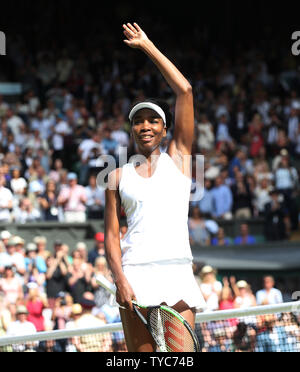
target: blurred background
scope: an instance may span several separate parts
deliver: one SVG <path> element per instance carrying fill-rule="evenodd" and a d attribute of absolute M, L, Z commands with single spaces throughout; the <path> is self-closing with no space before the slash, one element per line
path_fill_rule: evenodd
<path fill-rule="evenodd" d="M 164 98 L 174 109 L 174 95 L 150 61 L 140 52 L 129 49 L 123 42 L 122 23 L 137 22 L 160 49 L 178 66 L 193 85 L 196 121 L 193 154 L 205 155 L 205 198 L 200 202 L 191 203 L 189 225 L 191 242 L 195 259 L 195 275 L 199 276 L 204 266 L 216 268 L 219 281 L 229 277 L 246 281 L 253 294 L 262 288 L 264 275 L 272 275 L 284 301 L 291 301 L 292 294 L 300 288 L 299 174 L 300 164 L 300 58 L 292 55 L 292 33 L 298 30 L 296 2 L 287 1 L 283 4 L 262 1 L 203 1 L 196 10 L 192 2 L 176 3 L 164 2 L 98 2 L 97 8 L 92 1 L 76 3 L 69 1 L 11 1 L 1 4 L 0 27 L 6 36 L 7 55 L 0 57 L 0 228 L 1 237 L 0 270 L 2 278 L 6 278 L 6 266 L 13 264 L 14 272 L 21 284 L 21 299 L 26 296 L 27 286 L 33 280 L 32 269 L 41 275 L 41 286 L 49 298 L 55 298 L 61 291 L 70 292 L 70 282 L 49 289 L 49 271 L 53 271 L 52 261 L 62 249 L 65 255 L 68 275 L 72 277 L 80 259 L 85 271 L 95 271 L 95 258 L 103 256 L 103 230 L 104 190 L 96 186 L 96 175 L 105 167 L 96 161 L 103 154 L 113 155 L 118 165 L 120 146 L 127 146 L 130 155 L 136 151 L 130 137 L 130 127 L 126 116 L 133 102 L 149 97 Z M 95 292 L 88 282 L 75 296 Z M 70 199 L 69 190 L 77 187 L 79 198 L 75 202 Z M 127 233 L 124 213 L 120 235 Z M 36 264 L 34 253 L 45 261 L 42 266 Z M 173 130 L 161 149 L 165 150 Z M 33 266 L 26 266 L 25 262 L 34 262 Z M 10 257 L 19 254 L 16 262 Z"/>

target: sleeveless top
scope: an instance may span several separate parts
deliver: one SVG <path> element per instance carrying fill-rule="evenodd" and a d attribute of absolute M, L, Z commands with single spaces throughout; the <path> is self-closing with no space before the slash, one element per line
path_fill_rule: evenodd
<path fill-rule="evenodd" d="M 122 266 L 152 263 L 191 263 L 193 259 L 189 240 L 188 219 L 190 194 L 192 181 L 179 170 L 170 156 L 166 153 L 162 153 L 159 157 L 155 172 L 151 178 L 144 178 L 137 173 L 133 163 L 126 164 L 122 169 L 122 174 L 119 186 L 119 192 L 122 204 L 127 217 L 128 231 L 121 241 L 122 259 Z"/>

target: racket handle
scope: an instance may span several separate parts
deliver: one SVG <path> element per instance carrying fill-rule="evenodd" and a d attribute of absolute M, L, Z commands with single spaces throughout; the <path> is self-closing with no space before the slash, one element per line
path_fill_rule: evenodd
<path fill-rule="evenodd" d="M 138 311 L 138 307 L 141 307 L 135 302 L 137 301 L 132 301 L 132 303 L 134 311 L 136 314 L 147 328 L 148 330 L 148 324 L 146 320 L 139 310 Z"/>

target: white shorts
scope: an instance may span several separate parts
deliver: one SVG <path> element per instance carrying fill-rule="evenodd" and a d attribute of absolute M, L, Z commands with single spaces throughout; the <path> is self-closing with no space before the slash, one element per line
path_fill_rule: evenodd
<path fill-rule="evenodd" d="M 155 306 L 164 303 L 171 307 L 177 304 L 178 302 L 183 301 L 191 308 L 196 308 L 196 311 L 201 311 L 206 308 L 206 304 L 202 294 L 194 276 L 192 267 L 192 263 L 153 263 L 134 265 L 127 265 L 123 266 L 123 271 L 133 290 L 139 304 L 147 306 Z"/>

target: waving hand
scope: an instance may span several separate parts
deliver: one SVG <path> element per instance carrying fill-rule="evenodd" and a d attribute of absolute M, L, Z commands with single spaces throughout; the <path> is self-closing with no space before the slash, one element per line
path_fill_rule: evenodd
<path fill-rule="evenodd" d="M 123 41 L 130 47 L 136 49 L 141 49 L 143 46 L 145 42 L 149 40 L 147 36 L 143 30 L 139 27 L 137 23 L 135 23 L 132 25 L 128 22 L 126 26 L 124 23 L 123 27 L 124 31 L 124 34 L 126 37 L 128 39 Z"/>

